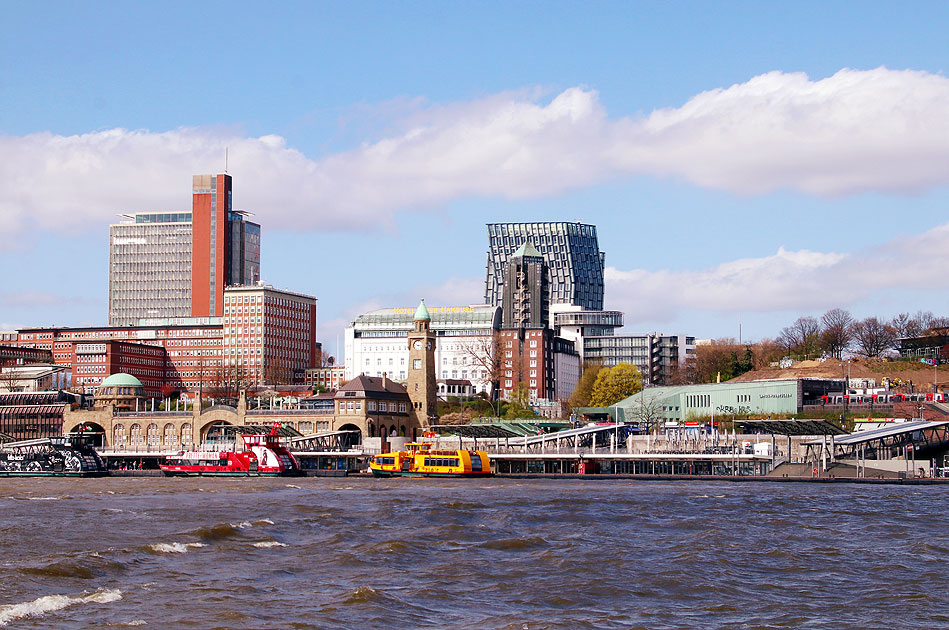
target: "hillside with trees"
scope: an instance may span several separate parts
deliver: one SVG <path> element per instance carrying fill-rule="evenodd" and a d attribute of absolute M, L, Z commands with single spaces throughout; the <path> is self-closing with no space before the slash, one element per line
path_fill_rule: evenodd
<path fill-rule="evenodd" d="M 887 321 L 874 317 L 857 320 L 845 309 L 831 309 L 821 317 L 801 317 L 780 331 L 776 338 L 741 344 L 732 338 L 717 339 L 708 344 L 697 346 L 695 361 L 678 372 L 678 383 L 709 383 L 734 379 L 746 381 L 764 378 L 785 378 L 810 377 L 841 378 L 841 363 L 849 364 L 850 378 L 874 378 L 879 382 L 885 377 L 928 389 L 938 377 L 938 370 L 913 359 L 897 359 L 896 352 L 900 338 L 922 336 L 942 331 L 949 326 L 949 318 L 934 316 L 931 312 L 902 313 Z M 781 362 L 787 367 L 774 367 Z M 945 379 L 949 383 L 949 370 Z"/>

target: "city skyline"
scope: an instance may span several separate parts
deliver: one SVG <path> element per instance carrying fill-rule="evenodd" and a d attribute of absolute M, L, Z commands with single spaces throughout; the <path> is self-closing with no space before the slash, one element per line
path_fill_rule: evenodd
<path fill-rule="evenodd" d="M 16 271 L 0 290 L 0 328 L 104 325 L 108 314 L 108 227 L 123 213 L 190 210 L 187 185 L 193 173 L 224 173 L 234 176 L 235 210 L 250 211 L 266 235 L 261 248 L 261 281 L 319 298 L 319 339 L 333 355 L 354 315 L 383 307 L 478 304 L 483 298 L 487 223 L 565 221 L 596 225 L 606 261 L 604 309 L 624 311 L 627 331 L 738 337 L 740 320 L 747 340 L 773 335 L 796 318 L 840 306 L 861 317 L 920 310 L 949 314 L 949 294 L 942 288 L 949 149 L 943 113 L 949 101 L 942 36 L 949 12 L 940 2 L 860 6 L 799 3 L 795 7 L 648 3 L 579 5 L 556 3 L 492 8 L 435 4 L 289 5 L 266 9 L 248 4 L 202 4 L 183 22 L 184 3 L 158 11 L 141 4 L 116 15 L 106 4 L 7 7 L 0 70 L 5 99 L 0 114 L 0 263 Z M 204 15 L 214 15 L 222 28 L 207 30 Z"/>

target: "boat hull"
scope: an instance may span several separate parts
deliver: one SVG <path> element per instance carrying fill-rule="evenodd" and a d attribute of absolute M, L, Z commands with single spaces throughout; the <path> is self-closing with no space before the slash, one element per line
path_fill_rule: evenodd
<path fill-rule="evenodd" d="M 203 471 L 199 472 L 185 471 L 162 471 L 165 476 L 174 477 L 270 477 L 287 476 L 289 475 L 278 473 L 262 473 L 240 472 L 217 472 Z"/>
<path fill-rule="evenodd" d="M 23 471 L 0 471 L 0 477 L 92 477 L 99 477 L 108 475 L 107 471 Z"/>

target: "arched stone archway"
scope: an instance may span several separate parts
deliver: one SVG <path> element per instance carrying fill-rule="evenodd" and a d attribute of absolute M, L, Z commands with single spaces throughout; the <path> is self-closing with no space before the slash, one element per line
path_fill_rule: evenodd
<path fill-rule="evenodd" d="M 222 406 L 217 406 L 208 409 L 201 414 L 199 424 L 200 428 L 196 436 L 200 442 L 208 441 L 208 433 L 212 430 L 214 426 L 227 425 L 237 425 L 241 424 L 239 417 L 235 410 L 231 408 Z M 215 433 L 212 432 L 212 438 Z"/>
<path fill-rule="evenodd" d="M 94 446 L 99 447 L 105 446 L 107 442 L 107 432 L 103 426 L 94 422 L 80 422 L 65 431 L 68 433 L 79 433 L 92 436 Z"/>
<path fill-rule="evenodd" d="M 204 425 L 201 430 L 201 441 L 204 442 L 218 441 L 223 440 L 223 432 L 221 431 L 221 427 L 228 426 L 232 426 L 232 423 L 224 420 L 218 420 Z"/>
<path fill-rule="evenodd" d="M 355 443 L 361 443 L 362 441 L 363 431 L 356 425 L 351 423 L 347 423 L 339 427 L 337 430 L 342 431 L 354 431 L 358 432 L 358 439 Z"/>

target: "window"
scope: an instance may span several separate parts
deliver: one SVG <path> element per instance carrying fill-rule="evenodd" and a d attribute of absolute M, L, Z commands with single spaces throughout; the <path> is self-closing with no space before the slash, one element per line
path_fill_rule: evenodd
<path fill-rule="evenodd" d="M 413 368 L 417 370 L 422 368 L 420 359 L 415 359 L 413 363 Z"/>

